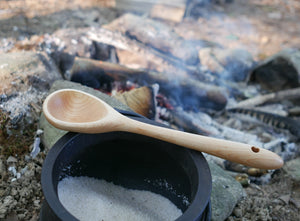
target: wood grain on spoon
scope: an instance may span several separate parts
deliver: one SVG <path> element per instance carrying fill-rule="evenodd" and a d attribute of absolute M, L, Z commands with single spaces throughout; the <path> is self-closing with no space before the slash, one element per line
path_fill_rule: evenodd
<path fill-rule="evenodd" d="M 43 107 L 44 114 L 47 120 L 54 126 L 60 129 L 76 132 L 87 133 L 99 133 L 117 131 L 125 131 L 139 134 L 155 138 L 209 154 L 238 163 L 257 168 L 268 169 L 277 169 L 283 167 L 283 160 L 277 154 L 262 148 L 255 147 L 252 145 L 225 140 L 208 137 L 156 126 L 127 118 L 119 113 L 106 103 L 98 98 L 87 93 L 76 90 L 68 89 L 64 89 L 55 92 L 49 95 L 44 102 Z"/>

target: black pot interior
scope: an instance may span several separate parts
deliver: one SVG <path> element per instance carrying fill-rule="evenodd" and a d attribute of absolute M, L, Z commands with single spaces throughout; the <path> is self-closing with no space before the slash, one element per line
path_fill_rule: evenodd
<path fill-rule="evenodd" d="M 43 166 L 42 181 L 42 185 L 45 198 L 50 207 L 59 219 L 64 220 L 72 220 L 74 217 L 67 213 L 58 200 L 57 193 L 57 186 L 59 181 L 67 176 L 87 176 L 102 179 L 124 187 L 133 189 L 146 190 L 163 195 L 173 202 L 185 214 L 177 220 L 198 220 L 201 213 L 207 206 L 210 197 L 211 181 L 209 169 L 206 162 L 201 153 L 197 153 L 175 145 L 140 135 L 124 132 L 113 132 L 101 134 L 76 134 L 70 133 L 64 136 L 51 150 L 48 154 Z M 189 219 L 183 219 L 184 216 L 189 217 Z"/>

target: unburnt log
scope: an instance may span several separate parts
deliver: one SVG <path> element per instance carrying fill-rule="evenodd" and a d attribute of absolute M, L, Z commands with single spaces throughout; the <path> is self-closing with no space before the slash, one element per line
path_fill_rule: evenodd
<path fill-rule="evenodd" d="M 141 85 L 149 84 L 147 85 L 158 83 L 160 86 L 160 90 L 165 94 L 169 96 L 185 107 L 190 109 L 193 108 L 199 109 L 200 108 L 207 108 L 219 110 L 223 109 L 226 105 L 227 102 L 226 93 L 222 88 L 216 86 L 203 83 L 194 79 L 177 76 L 171 76 L 165 73 L 156 72 L 131 69 L 120 65 L 106 62 L 89 59 L 79 58 L 77 57 L 70 72 L 71 74 L 71 80 L 81 83 L 81 82 L 73 79 L 91 79 L 92 82 L 99 81 L 98 85 L 101 85 L 103 79 L 109 79 L 109 81 L 124 81 L 129 80 Z"/>
<path fill-rule="evenodd" d="M 282 101 L 283 100 L 292 100 L 299 99 L 300 97 L 300 87 L 296 88 L 284 90 L 277 92 L 271 93 L 264 95 L 260 95 L 250 99 L 244 100 L 238 103 L 235 107 L 235 108 L 248 107 L 252 107 L 260 105 L 265 103 Z"/>
<path fill-rule="evenodd" d="M 173 31 L 171 27 L 160 22 L 132 14 L 128 13 L 120 17 L 113 21 L 109 24 L 104 26 L 106 28 L 113 31 L 118 31 L 131 37 L 138 40 L 146 45 L 149 45 L 158 50 L 166 54 L 182 60 L 188 64 L 195 65 L 198 61 L 198 52 L 194 45 L 189 41 L 183 39 Z"/>

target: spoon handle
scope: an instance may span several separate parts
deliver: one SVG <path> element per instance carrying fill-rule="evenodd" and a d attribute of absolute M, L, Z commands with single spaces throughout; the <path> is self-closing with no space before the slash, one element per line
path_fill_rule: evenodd
<path fill-rule="evenodd" d="M 276 154 L 270 151 L 247 144 L 225 140 L 189 133 L 171 129 L 165 128 L 144 123 L 135 120 L 129 119 L 124 128 L 124 131 L 128 131 L 147 136 L 172 143 L 192 149 L 210 154 L 230 161 L 242 164 L 247 166 L 264 169 L 277 169 L 283 167 L 283 160 Z"/>

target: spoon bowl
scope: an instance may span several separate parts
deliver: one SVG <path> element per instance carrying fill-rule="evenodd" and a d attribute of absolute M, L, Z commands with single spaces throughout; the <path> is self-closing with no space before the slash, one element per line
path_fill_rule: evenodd
<path fill-rule="evenodd" d="M 208 137 L 184 132 L 143 123 L 123 116 L 102 100 L 92 95 L 81 91 L 70 89 L 62 89 L 51 94 L 44 100 L 43 108 L 44 114 L 47 120 L 54 126 L 60 129 L 74 132 L 87 133 L 99 133 L 117 131 L 123 131 L 130 132 L 147 136 L 172 143 L 209 154 L 238 163 L 257 168 L 268 169 L 277 169 L 283 167 L 283 160 L 276 154 L 267 150 L 247 144 L 225 140 Z"/>
<path fill-rule="evenodd" d="M 64 122 L 75 123 L 85 123 L 97 121 L 101 119 L 107 115 L 107 110 L 105 107 L 104 103 L 99 102 L 95 102 L 94 97 L 87 96 L 83 93 L 78 91 L 72 91 L 68 90 L 53 94 L 52 99 L 48 99 L 47 108 L 51 117 L 52 116 L 56 119 Z"/>

